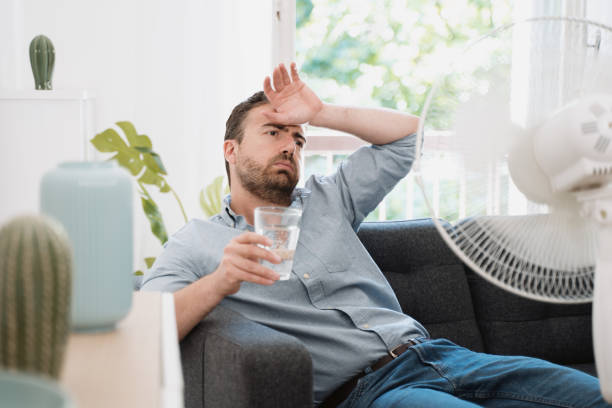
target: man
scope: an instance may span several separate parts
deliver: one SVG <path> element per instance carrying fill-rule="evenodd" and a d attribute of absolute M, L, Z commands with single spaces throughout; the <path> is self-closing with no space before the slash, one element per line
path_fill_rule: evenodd
<path fill-rule="evenodd" d="M 495 406 L 553 406 L 574 407 L 607 406 L 601 399 L 597 378 L 539 360 L 522 357 L 504 357 L 475 353 L 441 339 L 431 340 L 423 326 L 403 313 L 391 288 L 354 233 L 364 218 L 409 171 L 413 161 L 418 117 L 389 110 L 350 108 L 324 104 L 301 80 L 293 63 L 290 74 L 282 64 L 273 71 L 274 89 L 270 77 L 264 80 L 264 89 L 236 107 L 227 121 L 224 152 L 231 189 L 223 210 L 209 221 L 193 220 L 171 238 L 144 282 L 143 290 L 164 290 L 174 292 L 178 332 L 181 339 L 219 303 L 249 318 L 302 340 L 312 357 L 314 373 L 314 401 L 322 406 L 363 407 L 458 407 Z M 305 139 L 302 126 L 304 122 L 350 133 L 373 145 L 352 153 L 331 176 L 308 178 L 304 189 L 296 189 Z M 271 245 L 268 239 L 253 232 L 253 209 L 259 206 L 289 206 L 302 208 L 301 230 L 290 281 L 277 281 L 278 275 L 258 261 L 280 262 L 280 258 L 256 244 Z"/>

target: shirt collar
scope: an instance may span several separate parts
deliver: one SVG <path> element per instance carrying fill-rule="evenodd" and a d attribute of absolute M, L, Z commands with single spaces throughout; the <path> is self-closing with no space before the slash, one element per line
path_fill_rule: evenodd
<path fill-rule="evenodd" d="M 235 213 L 230 207 L 231 197 L 230 193 L 223 198 L 223 208 L 220 215 L 226 225 L 237 229 L 253 231 L 254 230 L 253 226 L 249 225 L 244 217 Z M 310 195 L 311 191 L 306 188 L 296 188 L 293 192 L 291 198 L 292 201 L 289 208 L 295 208 L 302 209 L 307 199 Z"/>

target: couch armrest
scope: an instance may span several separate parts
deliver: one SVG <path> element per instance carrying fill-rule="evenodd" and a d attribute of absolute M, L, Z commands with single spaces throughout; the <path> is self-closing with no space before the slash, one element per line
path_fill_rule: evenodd
<path fill-rule="evenodd" d="M 239 314 L 221 306 L 217 307 L 181 341 L 181 353 L 185 390 L 185 408 L 192 408 L 237 408 L 280 407 L 313 408 L 312 360 L 309 353 L 302 343 L 295 338 L 249 320 Z"/>

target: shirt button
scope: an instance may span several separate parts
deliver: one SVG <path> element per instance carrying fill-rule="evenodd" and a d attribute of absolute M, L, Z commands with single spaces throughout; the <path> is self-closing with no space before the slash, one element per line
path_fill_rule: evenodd
<path fill-rule="evenodd" d="M 302 276 L 306 279 L 309 279 L 310 277 L 311 276 L 307 273 L 306 273 Z"/>
<path fill-rule="evenodd" d="M 364 329 L 368 329 L 370 327 L 369 324 L 365 323 L 367 324 L 364 324 L 363 327 Z"/>

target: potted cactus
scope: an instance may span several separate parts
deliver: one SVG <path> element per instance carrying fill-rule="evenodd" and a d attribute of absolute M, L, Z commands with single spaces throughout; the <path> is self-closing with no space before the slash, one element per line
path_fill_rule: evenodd
<path fill-rule="evenodd" d="M 37 90 L 52 90 L 52 79 L 55 57 L 55 49 L 50 39 L 43 35 L 38 35 L 30 42 L 29 52 L 30 60 L 35 82 L 35 86 Z"/>
<path fill-rule="evenodd" d="M 0 368 L 44 375 L 58 380 L 62 365 L 70 326 L 70 310 L 72 283 L 72 250 L 67 234 L 59 223 L 47 217 L 35 215 L 14 218 L 0 229 L 0 300 Z"/>

